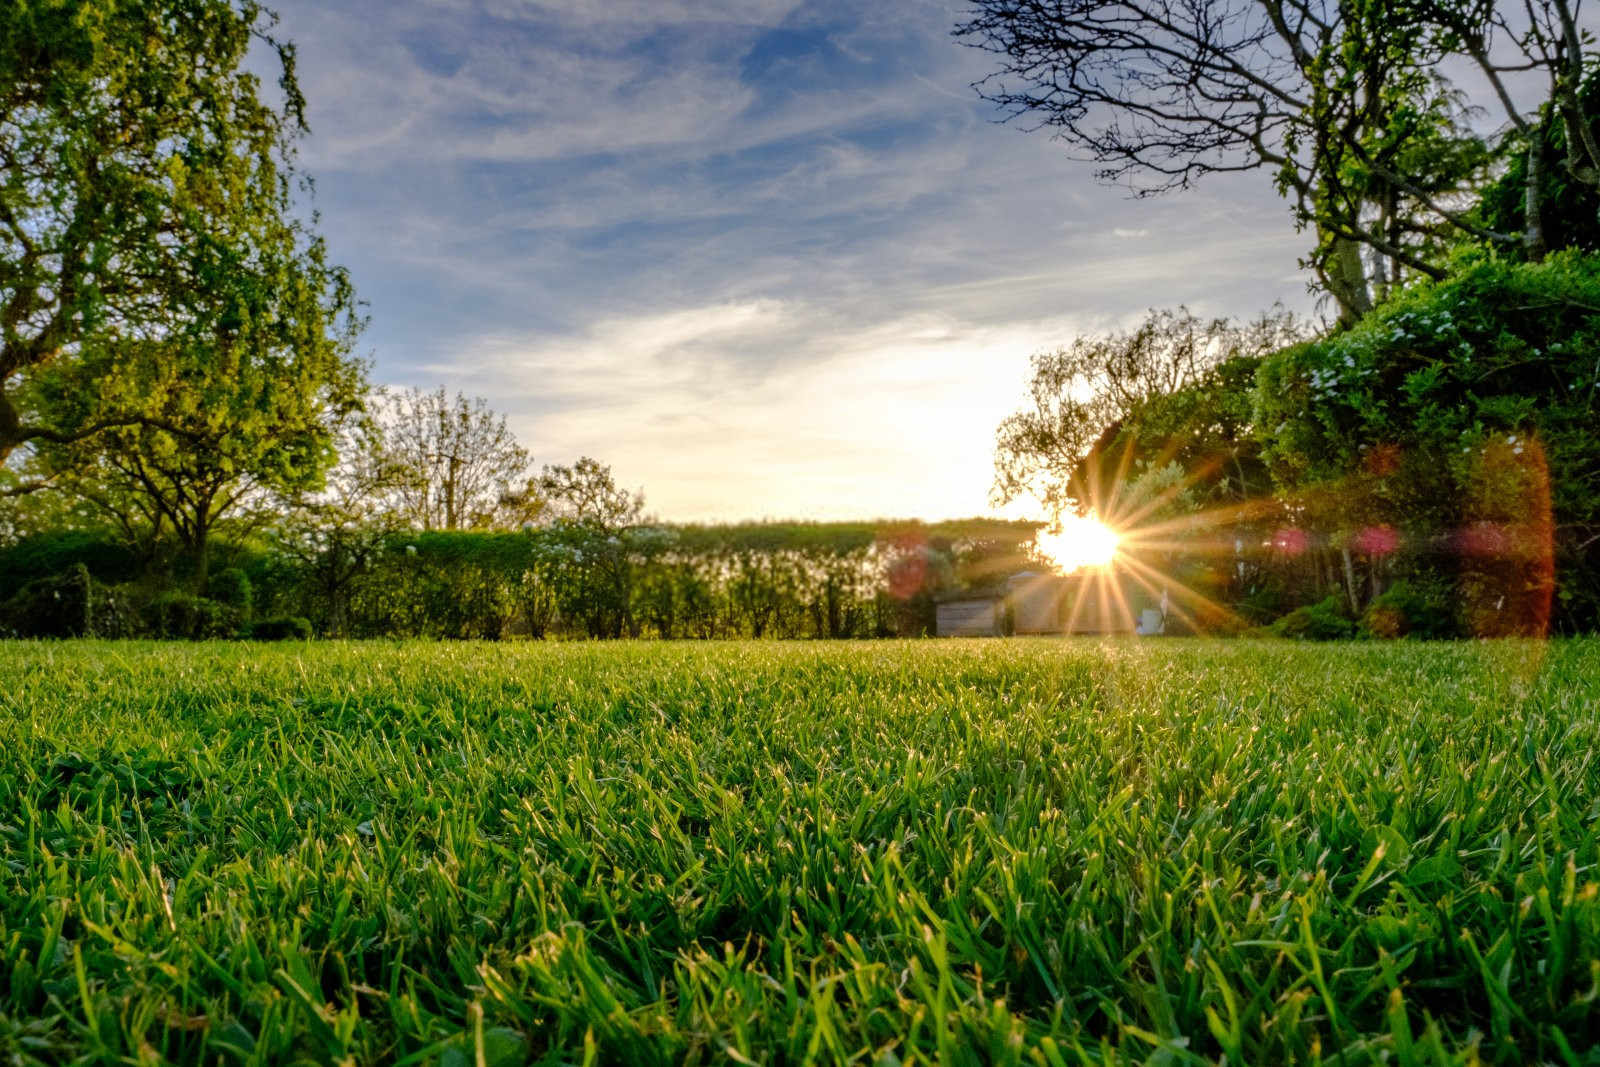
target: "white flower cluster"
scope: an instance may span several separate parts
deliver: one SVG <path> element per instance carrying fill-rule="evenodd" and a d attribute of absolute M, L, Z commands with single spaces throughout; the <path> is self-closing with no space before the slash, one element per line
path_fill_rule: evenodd
<path fill-rule="evenodd" d="M 1513 454 L 1518 455 L 1524 454 L 1525 448 L 1525 442 L 1516 434 L 1507 435 L 1506 444 L 1512 447 Z M 1462 448 L 1462 454 L 1469 454 L 1472 450 L 1471 445 L 1467 445 Z M 1489 446 L 1485 444 L 1480 449 L 1483 453 L 1488 451 Z"/>
<path fill-rule="evenodd" d="M 1334 396 L 1347 377 L 1352 380 L 1371 376 L 1375 372 L 1374 368 L 1358 368 L 1354 357 L 1347 353 L 1342 360 L 1343 367 L 1334 367 L 1313 369 L 1310 373 L 1309 384 L 1319 400 L 1326 400 Z"/>

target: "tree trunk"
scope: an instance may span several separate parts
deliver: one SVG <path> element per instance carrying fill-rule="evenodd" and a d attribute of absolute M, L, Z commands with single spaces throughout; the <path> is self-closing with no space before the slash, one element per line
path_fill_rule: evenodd
<path fill-rule="evenodd" d="M 1525 188 L 1525 226 L 1523 240 L 1525 252 L 1530 262 L 1540 262 L 1546 257 L 1547 245 L 1542 216 L 1543 182 L 1544 175 L 1543 128 L 1541 124 L 1535 127 L 1530 135 L 1527 156 Z"/>
<path fill-rule="evenodd" d="M 1359 244 L 1347 238 L 1337 237 L 1332 240 L 1331 253 L 1322 267 L 1321 273 L 1329 291 L 1339 305 L 1341 324 L 1347 327 L 1355 324 L 1371 311 L 1373 304 Z"/>
<path fill-rule="evenodd" d="M 1352 614 L 1359 614 L 1360 610 L 1359 599 L 1354 572 L 1352 556 L 1348 547 L 1342 547 L 1341 554 L 1347 594 Z"/>
<path fill-rule="evenodd" d="M 22 430 L 20 417 L 14 405 L 4 389 L 0 387 L 0 465 L 4 464 L 17 447 L 21 445 Z"/>
<path fill-rule="evenodd" d="M 209 576 L 209 525 L 206 519 L 202 518 L 195 524 L 193 547 L 195 566 L 195 587 L 199 595 L 206 596 Z"/>

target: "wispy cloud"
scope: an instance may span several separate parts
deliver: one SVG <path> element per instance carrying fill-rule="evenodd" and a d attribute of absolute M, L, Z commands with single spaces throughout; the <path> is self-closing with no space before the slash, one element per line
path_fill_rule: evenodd
<path fill-rule="evenodd" d="M 1259 175 L 1215 182 L 1179 200 L 1134 202 L 1098 185 L 1046 138 L 996 126 L 968 89 L 984 59 L 948 40 L 954 13 L 943 0 L 896 0 L 875 5 L 787 0 L 404 0 L 286 0 L 283 30 L 299 43 L 315 136 L 305 146 L 330 242 L 372 305 L 372 348 L 380 380 L 471 389 L 504 408 L 542 459 L 560 462 L 584 451 L 611 462 L 668 517 L 972 512 L 985 506 L 994 424 L 1021 399 L 1028 351 L 1166 303 L 1243 314 L 1304 291 L 1294 272 L 1300 242 Z"/>
<path fill-rule="evenodd" d="M 470 390 L 504 390 L 510 382 L 528 383 L 528 392 L 499 398 L 520 414 L 512 422 L 538 455 L 559 459 L 581 452 L 607 458 L 626 482 L 645 486 L 652 510 L 674 517 L 710 519 L 974 514 L 986 510 L 990 465 L 987 449 L 970 447 L 974 437 L 984 441 L 1017 399 L 1030 352 L 1073 327 L 1065 320 L 982 327 L 932 312 L 863 325 L 804 304 L 756 301 L 599 322 L 580 335 L 561 338 L 485 338 L 473 347 L 473 362 L 432 365 L 425 370 Z"/>

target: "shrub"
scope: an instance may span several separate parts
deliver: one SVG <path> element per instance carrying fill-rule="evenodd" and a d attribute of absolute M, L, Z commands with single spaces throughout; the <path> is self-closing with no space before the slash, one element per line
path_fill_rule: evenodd
<path fill-rule="evenodd" d="M 210 599 L 179 591 L 168 591 L 155 598 L 146 610 L 151 632 L 157 637 L 199 640 L 236 636 L 240 621 L 237 612 L 229 606 Z"/>
<path fill-rule="evenodd" d="M 1254 419 L 1265 459 L 1278 484 L 1309 510 L 1307 521 L 1332 529 L 1391 526 L 1401 535 L 1394 549 L 1402 556 L 1448 551 L 1464 579 L 1458 588 L 1465 628 L 1476 635 L 1544 632 L 1547 622 L 1570 630 L 1600 615 L 1600 602 L 1587 578 L 1600 563 L 1600 493 L 1600 454 L 1595 431 L 1594 390 L 1600 333 L 1600 256 L 1564 252 L 1536 264 L 1513 264 L 1497 258 L 1464 258 L 1445 281 L 1408 285 L 1351 329 L 1283 350 L 1265 359 L 1259 368 Z"/>
<path fill-rule="evenodd" d="M 133 585 L 103 585 L 95 582 L 91 588 L 90 619 L 90 633 L 101 638 L 129 638 L 141 636 L 147 632 L 140 605 L 140 589 Z"/>
<path fill-rule="evenodd" d="M 308 640 L 312 637 L 312 625 L 305 617 L 276 617 L 257 621 L 248 628 L 248 638 L 258 641 Z"/>
<path fill-rule="evenodd" d="M 86 566 L 80 562 L 71 565 L 61 574 L 40 578 L 28 583 L 0 607 L 0 630 L 19 637 L 75 637 L 91 633 L 91 578 Z"/>
<path fill-rule="evenodd" d="M 230 567 L 212 576 L 208 584 L 207 590 L 209 598 L 234 610 L 243 621 L 250 617 L 253 598 L 252 584 L 243 570 L 237 567 Z"/>
<path fill-rule="evenodd" d="M 83 564 L 94 579 L 104 582 L 123 582 L 133 579 L 140 570 L 140 561 L 130 548 L 111 534 L 94 531 L 70 530 L 36 534 L 0 549 L 0 602 L 18 592 L 22 587 L 39 578 L 65 575 L 74 565 Z"/>
<path fill-rule="evenodd" d="M 1449 590 L 1438 583 L 1398 581 L 1371 602 L 1360 620 L 1359 633 L 1364 637 L 1395 638 L 1410 636 L 1421 638 L 1446 638 L 1455 636 L 1459 633 Z"/>
<path fill-rule="evenodd" d="M 1337 595 L 1332 595 L 1317 603 L 1300 607 L 1279 619 L 1271 626 L 1271 632 L 1279 636 L 1296 639 L 1315 640 L 1335 640 L 1349 638 L 1355 635 L 1355 624 L 1344 610 L 1343 603 Z"/>

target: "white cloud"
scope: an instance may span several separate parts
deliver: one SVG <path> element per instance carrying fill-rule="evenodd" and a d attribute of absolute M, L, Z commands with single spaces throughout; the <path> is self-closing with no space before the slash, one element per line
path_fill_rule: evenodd
<path fill-rule="evenodd" d="M 470 391 L 486 391 L 498 406 L 515 412 L 522 400 L 554 402 L 553 412 L 513 416 L 512 423 L 542 462 L 565 462 L 585 453 L 610 462 L 622 480 L 645 487 L 652 511 L 676 519 L 729 520 L 754 517 L 951 516 L 987 511 L 993 430 L 1021 398 L 1029 353 L 1070 333 L 1071 322 L 1049 319 L 997 327 L 976 325 L 945 314 L 918 313 L 865 324 L 831 321 L 826 309 L 775 301 L 754 301 L 603 321 L 575 338 L 483 338 L 468 346 L 471 360 L 426 369 Z M 767 349 L 784 354 L 757 374 L 748 373 L 748 358 Z"/>
<path fill-rule="evenodd" d="M 818 13 L 815 3 L 767 0 L 284 0 L 284 32 L 298 42 L 315 135 L 305 146 L 334 256 L 350 266 L 373 315 L 372 344 L 380 381 L 464 389 L 490 398 L 544 463 L 590 454 L 611 464 L 667 518 L 969 514 L 986 508 L 994 426 L 1023 399 L 1028 353 L 1084 330 L 1123 325 L 1148 306 L 1185 302 L 1207 313 L 1245 314 L 1300 291 L 1293 267 L 1301 242 L 1258 175 L 1208 184 L 1182 198 L 1132 203 L 1068 161 L 1049 139 L 994 126 L 966 88 L 985 60 L 947 39 L 954 16 L 944 0 L 900 0 Z M 775 85 L 745 79 L 741 60 L 768 29 L 823 33 L 854 78 L 834 78 L 785 53 Z"/>

